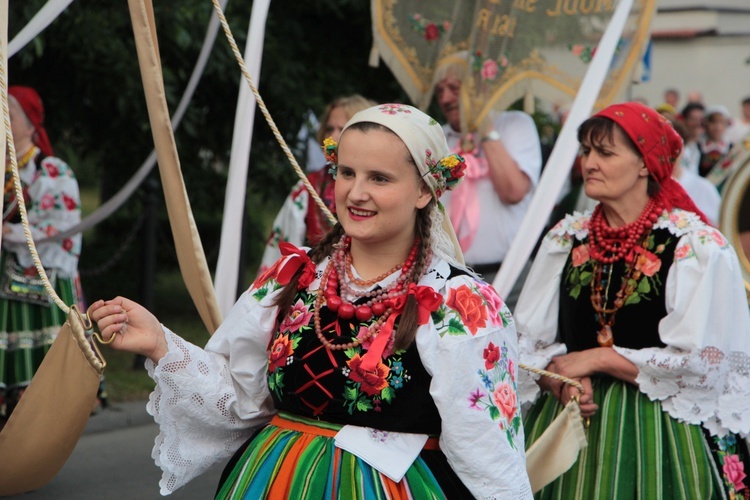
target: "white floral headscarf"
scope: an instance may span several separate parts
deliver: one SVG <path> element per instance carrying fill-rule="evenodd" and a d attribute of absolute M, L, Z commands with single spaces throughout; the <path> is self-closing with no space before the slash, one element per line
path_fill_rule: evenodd
<path fill-rule="evenodd" d="M 342 131 L 341 138 L 351 125 L 364 122 L 376 123 L 385 127 L 393 132 L 403 141 L 411 155 L 423 179 L 437 200 L 444 191 L 454 188 L 461 180 L 465 166 L 461 157 L 451 152 L 441 126 L 436 120 L 418 109 L 404 104 L 382 104 L 358 112 L 351 118 Z M 442 205 L 438 202 L 430 214 L 433 228 L 442 228 L 438 231 L 432 230 L 432 240 L 433 252 L 450 263 L 463 268 L 464 259 L 453 228 L 448 217 L 444 213 Z"/>

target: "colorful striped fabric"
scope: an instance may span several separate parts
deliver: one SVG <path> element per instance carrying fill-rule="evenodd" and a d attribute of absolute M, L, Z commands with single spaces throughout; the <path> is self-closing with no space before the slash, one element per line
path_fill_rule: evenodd
<path fill-rule="evenodd" d="M 309 499 L 441 499 L 445 497 L 436 479 L 421 457 L 417 459 L 401 481 L 397 483 L 386 477 L 352 454 L 334 446 L 334 435 L 341 426 L 307 419 L 282 413 L 283 418 L 295 423 L 294 429 L 278 427 L 272 423 L 261 431 L 247 448 L 217 494 L 217 499 Z M 306 427 L 314 432 L 300 431 Z"/>
<path fill-rule="evenodd" d="M 10 389 L 24 387 L 28 385 L 54 340 L 61 326 L 67 320 L 67 315 L 52 302 L 49 307 L 20 301 L 0 298 L 0 389 Z M 58 276 L 55 286 L 56 292 L 66 304 L 77 304 L 79 295 L 76 280 Z M 8 253 L 3 252 L 0 263 L 1 270 Z"/>
<path fill-rule="evenodd" d="M 607 376 L 593 380 L 594 399 L 599 405 L 599 410 L 591 419 L 587 430 L 588 444 L 570 470 L 536 494 L 537 499 L 712 499 L 727 498 L 721 477 L 701 426 L 682 423 L 662 411 L 660 402 L 652 401 L 631 384 Z M 524 423 L 527 447 L 536 440 L 563 408 L 552 395 L 543 395 L 527 414 Z"/>

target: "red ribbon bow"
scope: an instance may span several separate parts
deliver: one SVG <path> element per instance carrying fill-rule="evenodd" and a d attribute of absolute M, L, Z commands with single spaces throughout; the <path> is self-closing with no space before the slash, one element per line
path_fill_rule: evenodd
<path fill-rule="evenodd" d="M 398 317 L 403 312 L 408 296 L 413 295 L 417 302 L 417 322 L 420 326 L 426 324 L 430 318 L 431 313 L 438 310 L 443 302 L 443 297 L 432 288 L 428 286 L 420 286 L 410 283 L 407 294 L 402 295 L 391 301 L 391 306 L 393 311 L 372 342 L 369 350 L 362 358 L 361 366 L 364 371 L 373 371 L 381 360 L 384 351 L 393 332 L 395 322 Z"/>
<path fill-rule="evenodd" d="M 305 251 L 288 242 L 281 242 L 279 246 L 282 256 L 291 256 L 284 263 L 279 270 L 277 276 L 277 280 L 279 284 L 284 285 L 288 284 L 300 267 L 304 265 L 304 270 L 300 276 L 297 287 L 298 291 L 305 288 L 315 279 L 315 265 Z"/>

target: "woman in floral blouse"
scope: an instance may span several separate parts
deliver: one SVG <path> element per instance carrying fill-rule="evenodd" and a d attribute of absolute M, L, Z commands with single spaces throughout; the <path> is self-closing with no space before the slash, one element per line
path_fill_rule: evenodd
<path fill-rule="evenodd" d="M 262 274 L 276 262 L 281 256 L 279 245 L 284 240 L 297 246 L 317 244 L 333 226 L 309 193 L 304 183 L 300 180 L 293 187 L 275 218 L 272 225 L 272 229 L 262 256 L 258 274 Z M 375 105 L 376 103 L 357 94 L 335 98 L 329 103 L 321 116 L 319 129 L 316 135 L 317 142 L 322 146 L 326 138 L 331 137 L 334 141 L 338 141 L 342 129 L 355 113 Z M 329 210 L 335 214 L 334 179 L 325 164 L 318 170 L 308 173 L 308 179 Z"/>
<path fill-rule="evenodd" d="M 160 325 L 151 313 L 122 297 L 92 305 L 92 314 L 106 339 L 117 333 L 114 348 L 143 353 L 157 386 L 148 407 L 161 427 L 153 455 L 164 472 L 160 485 L 165 495 L 237 450 L 225 471 L 218 498 L 531 498 L 525 467 L 524 438 L 517 392 L 516 332 L 511 314 L 495 291 L 466 270 L 450 224 L 444 217 L 436 198 L 459 182 L 465 166 L 461 157 L 451 154 L 438 122 L 411 106 L 387 104 L 360 111 L 346 124 L 338 150 L 328 149 L 337 171 L 335 195 L 339 224 L 310 252 L 282 243 L 283 256 L 246 291 L 204 349 L 193 346 Z"/>
<path fill-rule="evenodd" d="M 6 417 L 11 413 L 53 341 L 60 327 L 67 319 L 65 314 L 49 300 L 40 281 L 25 239 L 8 158 L 6 158 L 3 217 L 2 252 L 0 259 L 0 399 L 4 399 Z M 31 232 L 36 241 L 58 234 L 80 222 L 80 201 L 77 181 L 69 166 L 54 155 L 43 124 L 44 111 L 40 97 L 33 88 L 12 85 L 8 91 L 9 108 L 11 127 Z M 77 268 L 81 245 L 81 234 L 67 238 L 40 243 L 37 247 L 42 263 L 55 284 L 56 291 L 66 304 L 79 304 L 81 295 Z"/>
<path fill-rule="evenodd" d="M 668 121 L 654 111 L 636 102 L 610 106 L 583 123 L 579 129 L 585 193 L 600 203 L 592 213 L 568 215 L 545 237 L 516 309 L 521 361 L 579 380 L 585 389 L 579 400 L 582 414 L 589 419 L 588 445 L 572 468 L 540 492 L 538 498 L 733 498 L 749 495 L 744 469 L 748 457 L 744 439 L 750 428 L 750 319 L 737 256 L 722 234 L 706 224 L 705 218 L 670 174 L 683 143 Z M 522 402 L 535 402 L 525 421 L 527 443 L 533 442 L 578 390 L 525 372 L 518 377 Z"/>

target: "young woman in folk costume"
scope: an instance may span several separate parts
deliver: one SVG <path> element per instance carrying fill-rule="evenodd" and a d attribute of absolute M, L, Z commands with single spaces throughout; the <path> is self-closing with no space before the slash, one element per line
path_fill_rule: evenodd
<path fill-rule="evenodd" d="M 3 218 L 2 252 L 0 258 L 0 399 L 4 399 L 5 417 L 9 416 L 28 385 L 67 316 L 47 298 L 28 248 L 17 202 L 14 183 L 10 168 L 10 159 L 6 158 Z M 22 183 L 31 233 L 35 240 L 47 238 L 72 227 L 80 221 L 80 200 L 78 184 L 72 170 L 65 162 L 55 157 L 44 126 L 44 109 L 38 93 L 30 87 L 11 86 L 8 91 L 9 112 L 18 168 Z M 81 247 L 81 234 L 60 240 L 42 243 L 37 246 L 41 261 L 53 281 L 56 291 L 65 303 L 81 305 L 78 263 Z"/>
<path fill-rule="evenodd" d="M 723 235 L 706 224 L 705 218 L 670 173 L 683 143 L 668 121 L 653 110 L 635 102 L 608 106 L 579 127 L 585 194 L 600 202 L 592 213 L 569 215 L 546 235 L 516 309 L 521 362 L 580 380 L 586 390 L 580 398 L 582 414 L 590 419 L 587 448 L 582 451 L 575 466 L 540 492 L 537 498 L 731 498 L 748 496 L 746 436 L 750 430 L 750 319 L 737 256 Z M 577 391 L 545 377 L 537 379 L 525 372 L 518 377 L 522 401 L 535 403 L 525 415 L 526 442 L 532 443 Z"/>
<path fill-rule="evenodd" d="M 293 187 L 275 218 L 272 226 L 272 230 L 263 253 L 258 274 L 264 274 L 281 256 L 279 244 L 284 241 L 300 246 L 311 246 L 317 244 L 332 228 L 332 224 L 321 209 L 317 205 L 301 179 Z M 335 98 L 329 103 L 321 116 L 319 129 L 315 136 L 317 141 L 322 147 L 326 138 L 331 138 L 337 142 L 344 127 L 356 112 L 369 108 L 377 103 L 357 94 Z M 334 178 L 328 167 L 319 165 L 321 169 L 308 173 L 307 177 L 328 209 L 335 214 Z"/>
<path fill-rule="evenodd" d="M 337 150 L 335 195 L 339 224 L 310 252 L 283 244 L 284 256 L 246 291 L 204 349 L 193 346 L 165 328 L 145 309 L 122 297 L 92 305 L 92 314 L 106 339 L 117 333 L 113 346 L 147 355 L 149 372 L 158 384 L 148 408 L 162 428 L 153 454 L 163 471 L 162 492 L 169 493 L 239 448 L 226 470 L 218 494 L 219 498 L 527 498 L 531 495 L 525 467 L 524 439 L 516 390 L 516 334 L 511 314 L 493 288 L 465 271 L 455 237 L 436 200 L 459 182 L 465 167 L 460 157 L 450 153 L 439 123 L 413 107 L 388 103 L 356 113 L 344 130 Z"/>

